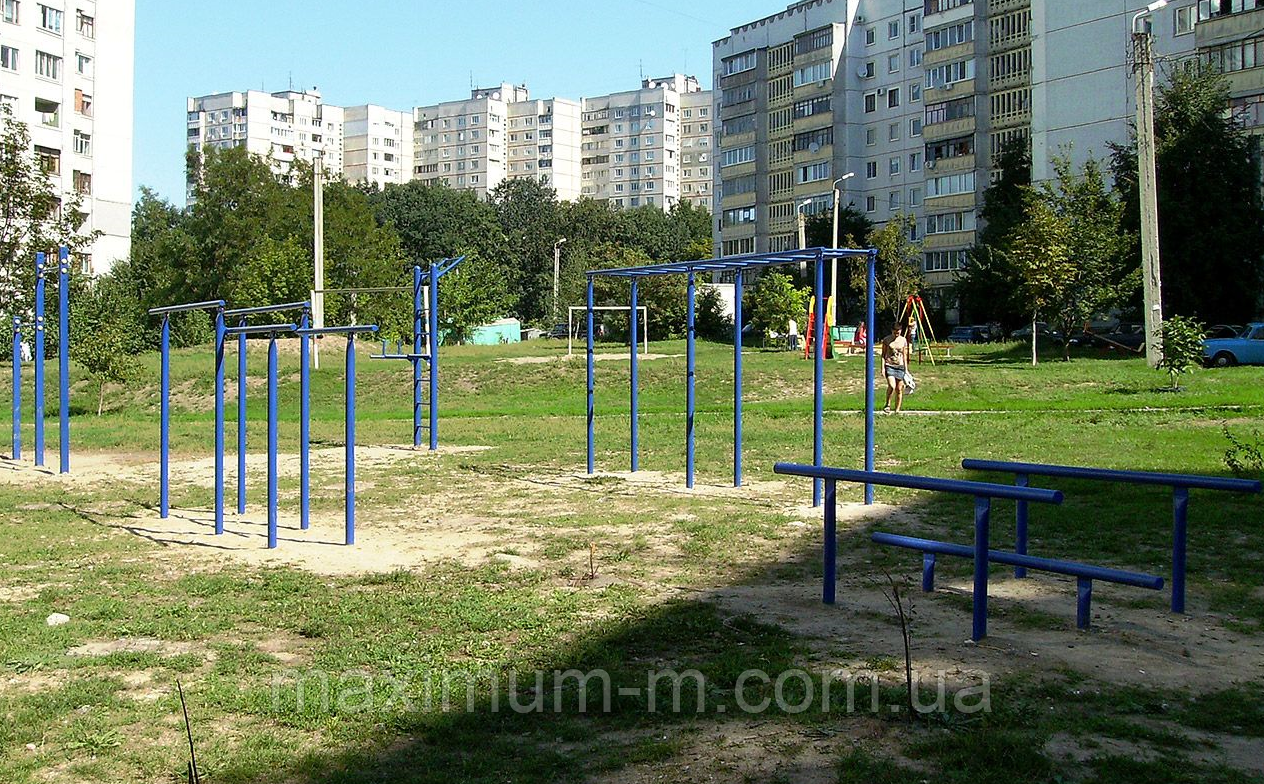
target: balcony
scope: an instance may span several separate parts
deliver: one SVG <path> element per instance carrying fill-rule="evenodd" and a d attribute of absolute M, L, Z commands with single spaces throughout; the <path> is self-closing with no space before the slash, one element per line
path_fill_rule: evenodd
<path fill-rule="evenodd" d="M 1029 9 L 1031 5 L 1031 0 L 988 0 L 988 4 L 987 8 L 989 16 L 1022 9 Z"/>
<path fill-rule="evenodd" d="M 922 132 L 923 138 L 926 143 L 972 134 L 977 126 L 976 117 L 970 116 L 931 125 L 924 125 Z"/>

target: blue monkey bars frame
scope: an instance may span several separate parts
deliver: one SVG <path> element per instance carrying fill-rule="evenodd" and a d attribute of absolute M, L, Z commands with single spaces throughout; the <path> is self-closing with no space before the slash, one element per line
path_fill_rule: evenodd
<path fill-rule="evenodd" d="M 58 249 L 58 314 L 59 418 L 59 473 L 70 473 L 69 390 L 69 362 L 70 340 L 69 317 L 69 285 L 70 265 L 68 248 L 63 246 Z M 35 259 L 36 277 L 34 311 L 34 460 L 37 467 L 45 466 L 45 365 L 47 254 L 37 251 Z M 13 320 L 13 348 L 12 459 L 21 460 L 21 319 L 15 316 Z"/>
<path fill-rule="evenodd" d="M 1173 510 L 1173 538 L 1171 584 L 1171 612 L 1185 613 L 1187 533 L 1187 519 L 1190 488 L 1245 493 L 1261 493 L 1261 481 L 1234 478 L 1138 471 L 973 459 L 962 459 L 962 467 L 967 470 L 1011 473 L 1015 475 L 1015 486 L 1027 486 L 1029 475 L 1145 485 L 1165 486 L 1172 488 Z M 1021 500 L 1016 506 L 1017 552 L 1024 555 L 1027 550 L 1028 508 Z M 1026 572 L 1015 569 L 1016 577 L 1024 577 Z"/>
<path fill-rule="evenodd" d="M 702 260 L 588 271 L 586 296 L 587 370 L 586 401 L 587 427 L 587 473 L 595 473 L 595 381 L 593 323 L 595 280 L 600 277 L 625 278 L 631 283 L 630 312 L 635 326 L 638 303 L 638 280 L 645 277 L 682 274 L 687 275 L 686 386 L 686 487 L 693 488 L 695 480 L 695 380 L 696 374 L 695 331 L 696 278 L 698 274 L 733 273 L 735 278 L 734 371 L 733 484 L 742 485 L 742 309 L 743 277 L 748 271 L 781 265 L 814 263 L 815 335 L 823 336 L 825 327 L 825 262 L 837 259 L 865 259 L 867 264 L 867 328 L 870 335 L 876 332 L 875 285 L 876 249 L 842 249 L 818 247 L 777 253 L 752 254 Z M 823 465 L 824 369 L 825 340 L 817 339 L 814 372 L 813 456 L 815 466 Z M 639 366 L 635 333 L 631 341 L 630 370 L 630 471 L 639 471 L 639 445 L 638 400 Z M 866 351 L 865 442 L 864 466 L 868 472 L 874 469 L 874 361 L 871 341 Z M 813 505 L 821 505 L 822 482 L 817 478 L 813 488 Z M 873 504 L 873 486 L 865 484 L 865 503 Z"/>

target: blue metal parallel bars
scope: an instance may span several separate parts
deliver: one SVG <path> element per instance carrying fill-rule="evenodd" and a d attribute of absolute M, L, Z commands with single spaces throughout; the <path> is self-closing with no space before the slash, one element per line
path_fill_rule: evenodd
<path fill-rule="evenodd" d="M 987 620 L 989 561 L 989 534 L 991 498 L 983 496 L 975 496 L 974 531 L 974 569 L 972 607 L 972 639 L 976 641 L 983 639 L 987 633 Z"/>
<path fill-rule="evenodd" d="M 822 255 L 819 248 L 816 254 L 814 272 L 814 298 L 815 302 L 813 327 L 815 344 L 814 381 L 813 446 L 813 465 L 823 466 L 823 443 L 824 361 L 826 341 L 824 333 L 826 303 L 824 299 L 824 267 Z M 820 506 L 822 479 L 813 479 L 813 506 Z"/>
<path fill-rule="evenodd" d="M 593 474 L 595 467 L 594 416 L 594 347 L 593 332 L 594 284 L 592 276 L 587 279 L 586 296 L 586 419 L 587 441 L 586 466 L 588 474 Z"/>
<path fill-rule="evenodd" d="M 146 312 L 150 315 L 168 315 L 176 313 L 193 311 L 198 310 L 213 310 L 219 308 L 223 308 L 226 303 L 222 300 L 205 301 L 152 308 Z"/>
<path fill-rule="evenodd" d="M 272 313 L 294 310 L 306 311 L 310 309 L 311 305 L 309 301 L 298 301 L 253 307 L 230 309 L 225 311 L 225 318 L 236 318 L 252 315 Z"/>
<path fill-rule="evenodd" d="M 46 273 L 45 267 L 46 257 L 45 252 L 37 252 L 36 257 L 35 328 L 34 366 L 34 461 L 36 466 L 44 466 L 45 446 L 45 348 L 46 330 L 45 307 Z"/>
<path fill-rule="evenodd" d="M 867 255 L 867 294 L 865 362 L 865 383 L 866 387 L 865 400 L 865 471 L 873 471 L 875 466 L 875 366 L 874 345 L 876 330 L 876 270 L 877 250 L 871 249 Z M 874 502 L 874 493 L 872 484 L 866 484 L 864 491 L 864 503 L 871 506 Z"/>
<path fill-rule="evenodd" d="M 269 338 L 267 360 L 267 547 L 273 550 L 277 545 L 278 523 L 278 429 L 277 402 L 277 341 L 274 335 Z"/>
<path fill-rule="evenodd" d="M 247 335 L 243 332 L 238 334 L 237 425 L 237 514 L 242 515 L 246 512 L 247 450 L 247 375 L 248 371 L 247 352 Z M 244 318 L 239 322 L 239 327 L 245 327 L 247 323 Z"/>
<path fill-rule="evenodd" d="M 215 325 L 215 343 L 216 349 L 215 372 L 215 450 L 214 483 L 215 487 L 214 510 L 215 535 L 222 535 L 224 531 L 224 465 L 225 443 L 225 358 L 226 326 L 222 308 L 216 310 Z"/>
<path fill-rule="evenodd" d="M 630 281 L 630 449 L 630 470 L 634 472 L 638 471 L 639 464 L 638 455 L 639 450 L 638 445 L 638 410 L 639 362 L 637 344 L 638 314 L 637 309 L 638 287 L 638 280 L 634 278 Z"/>
<path fill-rule="evenodd" d="M 283 332 L 296 332 L 298 328 L 296 323 L 278 323 L 255 325 L 241 325 L 234 327 L 224 327 L 225 335 L 248 335 L 269 334 Z"/>
<path fill-rule="evenodd" d="M 70 354 L 69 305 L 69 263 L 68 248 L 63 246 L 59 248 L 59 321 L 58 344 L 59 376 L 59 473 L 70 473 L 70 452 L 69 413 L 70 397 L 69 384 L 70 370 L 69 362 Z"/>
<path fill-rule="evenodd" d="M 691 269 L 688 273 L 687 292 L 687 322 L 686 326 L 687 348 L 686 439 L 686 488 L 694 488 L 695 456 L 695 378 L 696 367 L 695 344 L 695 319 L 696 285 L 694 273 Z"/>
<path fill-rule="evenodd" d="M 742 375 L 743 368 L 742 347 L 742 325 L 743 274 L 740 269 L 735 275 L 734 288 L 734 440 L 733 448 L 734 476 L 734 487 L 740 487 L 742 483 Z"/>
<path fill-rule="evenodd" d="M 1017 501 L 1016 506 L 1016 539 L 1015 553 L 1026 554 L 1028 547 L 1028 506 L 1026 501 Z M 1015 485 L 1021 487 L 1029 486 L 1029 476 L 1021 473 L 1015 475 Z M 1028 571 L 1022 566 L 1016 566 L 1014 570 L 1015 577 L 1021 579 L 1026 577 Z"/>
<path fill-rule="evenodd" d="M 429 390 L 428 410 L 429 416 L 429 450 L 435 452 L 438 448 L 438 433 L 439 411 L 438 405 L 439 387 L 439 349 L 440 341 L 438 316 L 439 304 L 439 283 L 442 275 L 453 268 L 463 260 L 463 256 L 451 260 L 443 267 L 436 263 L 431 263 L 430 270 L 428 315 L 428 340 L 430 357 L 428 362 Z"/>
<path fill-rule="evenodd" d="M 166 519 L 169 515 L 169 463 L 170 451 L 169 442 L 170 420 L 170 353 L 169 349 L 170 337 L 170 323 L 169 316 L 164 315 L 161 326 L 160 349 L 161 353 L 160 368 L 160 518 Z"/>
<path fill-rule="evenodd" d="M 423 293 L 423 279 L 422 268 L 415 264 L 412 268 L 413 280 L 413 333 L 412 354 L 417 355 L 422 353 L 422 342 L 424 330 Z M 412 367 L 413 403 L 413 448 L 420 448 L 422 441 L 422 409 L 423 405 L 422 388 L 422 359 L 415 357 L 411 360 Z"/>
<path fill-rule="evenodd" d="M 305 531 L 310 528 L 310 351 L 311 336 L 300 335 L 300 513 L 300 528 Z M 299 324 L 299 331 L 310 327 L 310 311 L 303 311 Z"/>
<path fill-rule="evenodd" d="M 823 603 L 831 605 L 835 603 L 836 599 L 837 532 L 836 527 L 836 504 L 837 482 L 833 479 L 825 479 L 824 483 L 825 487 L 825 503 L 823 519 L 823 574 L 822 597 Z"/>
<path fill-rule="evenodd" d="M 13 372 L 12 401 L 12 460 L 21 460 L 21 324 L 20 319 L 14 317 L 13 322 L 14 335 L 13 340 L 13 360 L 12 364 Z"/>
<path fill-rule="evenodd" d="M 1190 489 L 1201 489 L 1247 493 L 1261 493 L 1261 483 L 1256 480 L 1158 472 L 1137 471 L 974 459 L 962 459 L 962 468 L 969 470 L 1007 472 L 1023 478 L 1030 475 L 1086 480 L 1106 481 L 1132 484 L 1166 486 L 1173 490 L 1173 535 L 1171 585 L 1172 589 L 1170 607 L 1173 613 L 1184 613 L 1186 600 L 1187 536 L 1188 494 Z M 1026 509 L 1022 509 L 1017 524 L 1025 539 L 1027 525 Z"/>

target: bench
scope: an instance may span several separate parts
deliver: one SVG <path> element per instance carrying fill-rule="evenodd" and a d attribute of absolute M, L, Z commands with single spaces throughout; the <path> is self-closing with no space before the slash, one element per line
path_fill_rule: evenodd
<path fill-rule="evenodd" d="M 988 549 L 987 561 L 1071 576 L 1077 578 L 1077 627 L 1086 630 L 1090 627 L 1092 587 L 1094 579 L 1154 590 L 1163 590 L 1164 579 L 1158 576 L 1068 561 L 1064 561 Z M 974 548 L 970 546 L 890 533 L 876 532 L 870 536 L 875 543 L 921 551 L 923 556 L 922 591 L 929 592 L 934 590 L 934 570 L 937 555 L 948 555 L 970 559 L 974 559 Z"/>
<path fill-rule="evenodd" d="M 949 342 L 944 344 L 922 345 L 917 346 L 917 360 L 919 365 L 923 363 L 924 356 L 928 350 L 934 352 L 940 352 L 946 358 L 952 358 L 952 351 L 955 346 Z"/>

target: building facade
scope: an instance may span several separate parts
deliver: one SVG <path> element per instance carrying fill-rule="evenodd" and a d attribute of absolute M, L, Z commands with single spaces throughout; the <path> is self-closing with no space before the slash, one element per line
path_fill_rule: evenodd
<path fill-rule="evenodd" d="M 84 270 L 93 274 L 105 273 L 115 261 L 129 256 L 132 200 L 132 159 L 134 40 L 134 1 L 96 2 L 92 0 L 28 2 L 0 1 L 0 102 L 29 128 L 34 154 L 58 192 L 80 195 L 86 219 L 82 230 L 102 232 L 86 257 L 78 260 Z"/>
<path fill-rule="evenodd" d="M 415 108 L 413 112 L 414 128 L 414 178 L 431 183 L 444 183 L 453 188 L 475 191 L 481 199 L 508 176 L 508 108 L 510 104 L 529 101 L 529 93 L 526 87 L 504 83 L 497 87 L 473 89 L 468 99 Z"/>
<path fill-rule="evenodd" d="M 555 189 L 559 200 L 573 200 L 581 196 L 581 128 L 582 106 L 580 102 L 561 98 L 543 100 L 525 100 L 512 103 L 507 106 L 508 126 L 508 156 L 507 175 L 509 179 L 534 179 Z"/>
<path fill-rule="evenodd" d="M 711 212 L 713 197 L 714 137 L 715 139 L 713 93 L 710 89 L 683 92 L 680 97 L 680 199 Z"/>
<path fill-rule="evenodd" d="M 340 171 L 350 183 L 371 183 L 383 188 L 390 184 L 403 184 L 412 178 L 414 146 L 412 114 L 371 104 L 343 108 L 341 162 L 337 168 L 330 167 L 331 171 Z"/>

